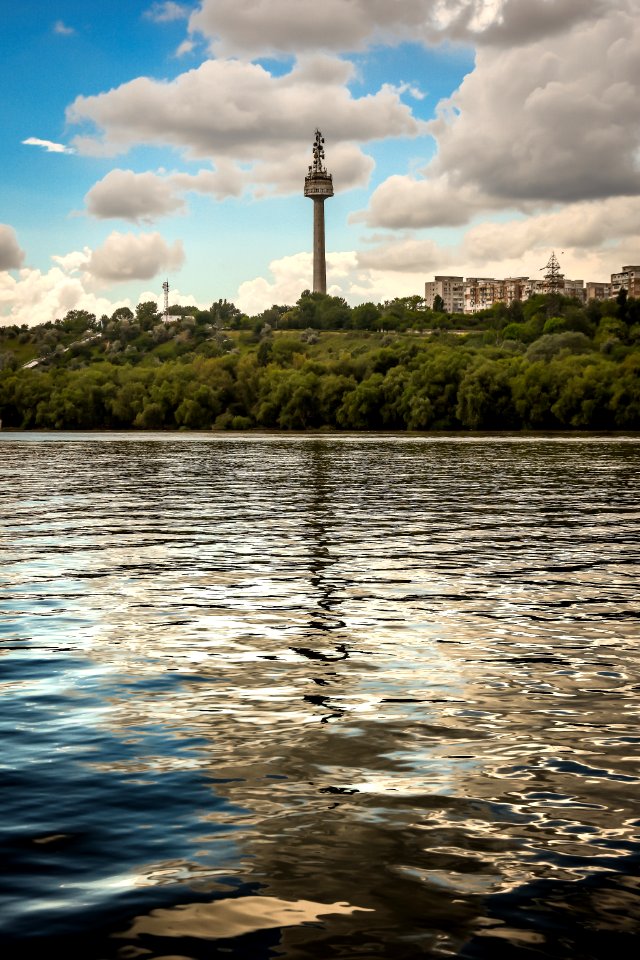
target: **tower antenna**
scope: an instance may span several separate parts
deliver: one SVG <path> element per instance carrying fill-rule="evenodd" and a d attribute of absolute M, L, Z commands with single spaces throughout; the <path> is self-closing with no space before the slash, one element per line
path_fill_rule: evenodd
<path fill-rule="evenodd" d="M 169 315 L 169 284 L 168 279 L 163 282 L 162 288 L 164 293 L 164 321 L 168 323 Z"/>
<path fill-rule="evenodd" d="M 326 269 L 324 201 L 334 195 L 332 176 L 325 167 L 324 140 L 320 130 L 316 128 L 313 146 L 313 163 L 309 165 L 307 174 L 305 178 L 304 195 L 312 199 L 314 203 L 313 260 L 313 291 L 326 294 Z"/>
<path fill-rule="evenodd" d="M 557 293 L 564 288 L 564 276 L 560 271 L 560 265 L 554 251 L 545 267 L 539 268 L 547 271 L 544 278 L 545 284 L 545 292 L 552 293 Z"/>

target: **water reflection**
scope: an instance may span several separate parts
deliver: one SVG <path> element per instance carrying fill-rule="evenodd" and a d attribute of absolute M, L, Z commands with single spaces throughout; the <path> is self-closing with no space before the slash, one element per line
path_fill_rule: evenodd
<path fill-rule="evenodd" d="M 324 904 L 304 900 L 286 901 L 268 897 L 247 896 L 208 903 L 183 904 L 171 909 L 157 909 L 147 916 L 137 917 L 125 935 L 136 939 L 145 935 L 156 937 L 184 937 L 208 939 L 230 939 L 259 930 L 285 927 L 313 922 L 329 914 L 349 916 L 360 909 L 346 903 Z"/>
<path fill-rule="evenodd" d="M 637 929 L 638 783 L 637 689 L 638 443 L 614 440 L 342 438 L 75 437 L 68 441 L 3 435 L 1 474 L 13 492 L 3 500 L 7 586 L 0 599 L 2 623 L 7 787 L 15 791 L 5 814 L 5 850 L 14 879 L 3 887 L 6 943 L 16 944 L 36 935 L 82 959 L 144 955 L 329 957 L 518 956 L 598 956 L 579 931 L 585 923 L 623 947 Z"/>

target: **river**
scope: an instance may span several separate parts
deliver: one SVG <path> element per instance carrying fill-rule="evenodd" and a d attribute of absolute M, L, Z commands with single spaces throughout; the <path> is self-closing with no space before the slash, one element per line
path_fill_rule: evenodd
<path fill-rule="evenodd" d="M 640 817 L 639 712 L 640 438 L 631 436 L 449 436 L 0 433 L 2 576 L 0 587 L 1 860 L 0 943 L 4 959 L 60 954 L 67 960 L 332 958 L 600 958 L 631 953 L 640 933 Z"/>

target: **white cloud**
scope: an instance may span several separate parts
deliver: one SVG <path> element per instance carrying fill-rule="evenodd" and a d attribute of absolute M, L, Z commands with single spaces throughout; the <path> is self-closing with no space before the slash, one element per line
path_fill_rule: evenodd
<path fill-rule="evenodd" d="M 152 172 L 136 173 L 130 170 L 114 169 L 91 188 L 84 198 L 88 214 L 100 219 L 113 218 L 123 219 L 136 223 L 148 221 L 184 210 L 184 202 L 176 196 L 171 180 L 161 178 Z"/>
<path fill-rule="evenodd" d="M 52 255 L 51 259 L 67 274 L 75 274 L 86 271 L 86 267 L 91 255 L 91 248 L 85 246 L 82 251 L 73 251 L 64 255 Z M 89 279 L 89 275 L 85 273 L 85 279 Z"/>
<path fill-rule="evenodd" d="M 22 144 L 43 147 L 47 152 L 67 154 L 71 154 L 76 153 L 74 149 L 59 143 L 34 137 L 30 137 L 22 141 Z"/>
<path fill-rule="evenodd" d="M 421 90 L 417 85 L 404 82 L 396 85 L 390 84 L 384 84 L 385 87 L 401 95 L 406 93 L 414 99 L 421 101 L 426 98 L 427 94 Z"/>
<path fill-rule="evenodd" d="M 523 50 L 479 50 L 475 70 L 466 77 L 457 93 L 442 108 L 431 129 L 438 141 L 439 153 L 431 168 L 437 176 L 447 172 L 454 185 L 471 182 L 500 200 L 566 201 L 640 192 L 640 172 L 635 155 L 640 145 L 640 100 L 636 94 L 640 77 L 640 18 L 618 11 L 606 19 L 579 27 L 559 38 L 530 44 Z"/>
<path fill-rule="evenodd" d="M 231 162 L 224 160 L 218 163 L 215 170 L 201 170 L 195 174 L 176 173 L 169 175 L 168 180 L 174 189 L 185 192 L 194 192 L 215 197 L 218 200 L 241 196 L 247 183 L 247 173 Z"/>
<path fill-rule="evenodd" d="M 189 39 L 184 39 L 177 48 L 175 52 L 175 56 L 179 58 L 193 52 L 196 46 L 195 42 Z"/>
<path fill-rule="evenodd" d="M 371 245 L 357 255 L 358 266 L 365 269 L 422 278 L 422 283 L 437 273 L 502 278 L 510 276 L 538 276 L 553 249 L 560 257 L 562 269 L 567 277 L 587 281 L 605 281 L 624 264 L 637 262 L 640 248 L 640 198 L 619 197 L 566 205 L 562 208 L 517 220 L 479 223 L 471 227 L 454 242 L 444 245 L 416 237 L 380 235 L 371 239 Z"/>
<path fill-rule="evenodd" d="M 234 300 L 237 307 L 250 316 L 258 313 L 274 304 L 294 304 L 304 289 L 310 289 L 312 285 L 313 263 L 311 254 L 305 252 L 291 255 L 273 261 L 268 265 L 273 279 L 259 277 L 242 283 Z M 356 258 L 353 252 L 328 253 L 326 258 L 329 277 L 336 265 L 343 276 L 345 270 L 355 266 Z M 327 292 L 334 293 L 335 287 Z"/>
<path fill-rule="evenodd" d="M 613 5 L 613 0 L 476 0 L 403 0 L 397 3 L 386 0 L 325 0 L 320 4 L 306 0 L 202 0 L 200 8 L 191 15 L 189 29 L 208 38 L 215 56 L 244 56 L 249 58 L 323 50 L 342 52 L 360 50 L 372 44 L 408 41 L 434 43 L 450 40 L 472 43 L 488 43 L 510 47 L 532 38 L 552 36 L 578 23 L 596 18 Z"/>
<path fill-rule="evenodd" d="M 419 239 L 412 237 L 404 237 L 385 242 L 358 252 L 357 257 L 358 266 L 363 269 L 377 271 L 386 274 L 416 274 L 423 277 L 431 271 L 439 272 L 445 249 L 430 239 Z"/>
<path fill-rule="evenodd" d="M 59 20 L 54 23 L 53 28 L 53 32 L 58 35 L 68 36 L 76 34 L 76 30 L 72 27 L 65 24 L 62 20 Z"/>
<path fill-rule="evenodd" d="M 172 0 L 165 0 L 165 2 L 156 2 L 143 14 L 146 18 L 158 23 L 175 21 L 188 18 L 191 12 L 191 8 L 183 4 L 177 3 Z"/>
<path fill-rule="evenodd" d="M 47 271 L 25 268 L 15 277 L 7 273 L 0 273 L 0 325 L 14 324 L 31 326 L 64 317 L 70 309 L 84 309 L 98 316 L 105 314 L 110 315 L 117 307 L 126 306 L 133 308 L 136 303 L 152 300 L 163 306 L 163 293 L 159 290 L 142 290 L 136 299 L 101 295 L 98 288 L 102 281 L 95 278 L 87 269 L 92 259 L 92 252 L 89 247 L 82 250 L 52 257 L 56 265 Z M 183 294 L 177 289 L 170 289 L 170 302 L 174 305 L 194 306 L 203 309 L 210 304 L 202 304 L 191 294 Z"/>
<path fill-rule="evenodd" d="M 301 60 L 284 76 L 272 76 L 263 66 L 232 60 L 208 61 L 166 83 L 142 77 L 98 96 L 78 97 L 68 109 L 67 118 L 71 124 L 92 123 L 101 133 L 77 136 L 73 142 L 81 153 L 101 155 L 121 153 L 138 143 L 174 146 L 191 158 L 228 159 L 251 165 L 260 162 L 273 166 L 276 190 L 282 179 L 277 173 L 293 156 L 307 156 L 314 127 L 321 126 L 333 151 L 339 144 L 354 144 L 392 137 L 417 135 L 424 128 L 394 90 L 385 87 L 376 93 L 354 99 L 347 85 L 353 74 L 353 65 L 332 57 L 319 55 Z M 369 161 L 361 161 L 362 170 Z"/>
<path fill-rule="evenodd" d="M 107 283 L 149 279 L 163 271 L 178 270 L 184 262 L 184 253 L 181 241 L 177 240 L 170 246 L 159 233 L 139 234 L 122 234 L 114 230 L 99 249 L 92 251 L 86 263 L 86 271 L 96 279 Z"/>
<path fill-rule="evenodd" d="M 407 296 L 424 293 L 424 272 L 399 274 L 385 268 L 372 268 L 361 265 L 359 255 L 354 251 L 326 253 L 328 294 L 343 297 L 353 304 L 367 301 L 380 302 L 399 296 Z M 303 290 L 311 288 L 313 268 L 311 253 L 302 252 L 270 262 L 269 267 L 272 279 L 258 277 L 241 284 L 233 302 L 245 313 L 253 316 L 274 304 L 295 304 Z"/>
<path fill-rule="evenodd" d="M 366 214 L 358 213 L 351 216 L 352 223 L 364 220 L 373 226 L 395 229 L 453 226 L 463 225 L 476 214 L 499 205 L 472 183 L 452 184 L 447 174 L 431 180 L 419 179 L 413 176 L 394 175 L 388 178 L 372 193 Z"/>
<path fill-rule="evenodd" d="M 198 300 L 193 294 L 182 294 L 178 289 L 170 288 L 169 295 L 169 306 L 191 306 L 199 310 L 207 310 L 211 305 L 211 300 L 206 303 Z M 136 302 L 140 303 L 152 301 L 156 303 L 160 313 L 164 312 L 164 292 L 158 293 L 157 290 L 148 290 L 140 292 Z"/>
<path fill-rule="evenodd" d="M 89 247 L 63 255 L 53 255 L 52 260 L 68 275 L 79 275 L 82 282 L 87 289 L 98 289 L 113 283 L 150 279 L 162 271 L 178 270 L 184 262 L 184 253 L 181 241 L 175 241 L 170 246 L 158 232 L 137 234 L 113 231 L 101 246 L 93 250 Z"/>
<path fill-rule="evenodd" d="M 267 159 L 256 164 L 246 176 L 246 181 L 252 185 L 252 193 L 257 197 L 273 194 L 300 193 L 302 188 L 302 177 L 306 170 L 305 163 L 312 160 L 310 147 L 305 151 L 300 151 L 281 156 L 276 152 Z M 375 165 L 373 159 L 364 153 L 354 144 L 345 142 L 331 145 L 328 150 L 328 166 L 332 174 L 336 193 L 367 184 Z"/>
<path fill-rule="evenodd" d="M 121 219 L 136 223 L 148 223 L 161 217 L 186 211 L 186 206 L 183 197 L 188 191 L 212 196 L 219 200 L 243 194 L 248 174 L 230 162 L 222 161 L 216 170 L 201 170 L 195 174 L 180 173 L 162 174 L 152 172 L 138 173 L 128 170 L 114 169 L 88 191 L 85 197 L 87 213 L 98 219 Z"/>
<path fill-rule="evenodd" d="M 425 178 L 394 176 L 381 185 L 371 197 L 367 220 L 372 226 L 403 227 L 426 227 L 466 222 L 483 210 L 515 208 L 527 212 L 545 205 L 640 193 L 640 100 L 636 94 L 640 83 L 640 23 L 637 0 L 632 0 L 600 21 L 582 23 L 563 35 L 512 49 L 479 48 L 475 67 L 452 97 L 440 104 L 438 118 L 428 125 L 439 147 L 435 158 L 423 172 Z"/>
<path fill-rule="evenodd" d="M 498 223 L 486 222 L 472 227 L 466 232 L 462 246 L 462 258 L 478 263 L 527 257 L 533 250 L 542 252 L 554 248 L 574 251 L 577 260 L 585 250 L 606 248 L 611 237 L 629 239 L 640 249 L 640 197 L 618 197 L 599 201 L 590 201 L 567 205 L 561 209 L 520 220 Z"/>
<path fill-rule="evenodd" d="M 0 271 L 5 271 L 18 268 L 23 264 L 25 253 L 20 247 L 13 227 L 5 224 L 0 224 Z"/>
<path fill-rule="evenodd" d="M 0 324 L 26 324 L 31 326 L 61 318 L 71 309 L 84 309 L 99 316 L 105 313 L 109 314 L 118 306 L 131 306 L 129 300 L 111 300 L 86 290 L 81 278 L 71 277 L 59 267 L 55 267 L 46 272 L 32 269 L 22 269 L 17 280 L 7 274 L 0 274 Z"/>

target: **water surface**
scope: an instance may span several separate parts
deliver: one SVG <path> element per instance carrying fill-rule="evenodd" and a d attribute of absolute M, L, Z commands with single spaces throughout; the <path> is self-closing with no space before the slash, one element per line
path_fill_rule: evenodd
<path fill-rule="evenodd" d="M 144 958 L 329 958 L 502 957 L 600 958 L 631 950 L 640 930 L 640 828 L 638 586 L 640 563 L 640 440 L 629 437 L 449 437 L 144 435 L 0 434 L 2 584 L 0 590 L 2 783 L 0 941 L 5 958 L 59 951 L 69 960 Z"/>

